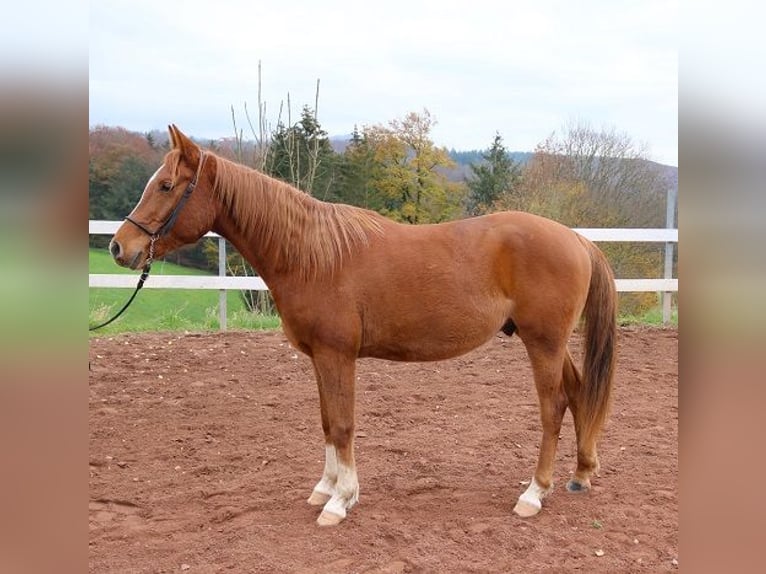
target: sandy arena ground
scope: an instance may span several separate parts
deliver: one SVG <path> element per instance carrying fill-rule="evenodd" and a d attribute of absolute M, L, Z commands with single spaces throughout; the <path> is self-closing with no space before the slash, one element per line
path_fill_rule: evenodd
<path fill-rule="evenodd" d="M 588 495 L 569 494 L 563 487 L 575 465 L 575 443 L 571 416 L 565 418 L 555 470 L 556 488 L 537 517 L 521 519 L 512 514 L 513 505 L 533 473 L 541 434 L 536 394 L 524 347 L 518 338 L 501 335 L 466 356 L 437 363 L 396 363 L 367 359 L 358 362 L 356 455 L 361 489 L 360 502 L 338 528 L 320 528 L 314 523 L 320 509 L 304 503 L 323 470 L 324 453 L 316 388 L 309 359 L 292 349 L 281 332 L 206 334 L 146 334 L 96 338 L 90 340 L 90 572 L 148 573 L 479 572 L 661 572 L 677 570 L 678 553 L 678 334 L 676 329 L 621 328 L 614 407 L 600 444 L 601 475 Z M 579 358 L 582 340 L 577 333 L 570 346 Z"/>

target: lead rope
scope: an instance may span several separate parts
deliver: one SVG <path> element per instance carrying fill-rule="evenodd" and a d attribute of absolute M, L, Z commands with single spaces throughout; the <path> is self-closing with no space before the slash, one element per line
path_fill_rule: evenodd
<path fill-rule="evenodd" d="M 154 245 L 158 238 L 158 235 L 152 235 L 150 240 L 149 253 L 148 257 L 143 268 L 136 287 L 133 293 L 129 299 L 119 311 L 110 319 L 98 325 L 89 327 L 89 331 L 93 331 L 101 328 L 115 321 L 131 304 L 143 286 L 150 273 L 154 255 Z"/>

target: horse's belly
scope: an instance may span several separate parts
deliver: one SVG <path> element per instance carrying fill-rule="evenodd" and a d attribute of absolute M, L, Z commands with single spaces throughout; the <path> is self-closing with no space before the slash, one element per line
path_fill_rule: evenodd
<path fill-rule="evenodd" d="M 458 309 L 444 315 L 430 318 L 425 317 L 418 321 L 398 320 L 389 317 L 387 324 L 364 330 L 366 335 L 360 350 L 359 356 L 401 361 L 431 361 L 449 359 L 466 353 L 489 341 L 506 322 L 508 315 L 499 312 L 482 314 L 474 313 L 470 316 Z"/>

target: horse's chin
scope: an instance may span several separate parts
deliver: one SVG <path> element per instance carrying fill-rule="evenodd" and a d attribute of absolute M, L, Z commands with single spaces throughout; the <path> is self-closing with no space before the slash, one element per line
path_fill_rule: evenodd
<path fill-rule="evenodd" d="M 128 264 L 122 264 L 133 270 L 140 269 L 143 265 L 145 258 L 142 251 L 138 251 L 130 261 Z"/>

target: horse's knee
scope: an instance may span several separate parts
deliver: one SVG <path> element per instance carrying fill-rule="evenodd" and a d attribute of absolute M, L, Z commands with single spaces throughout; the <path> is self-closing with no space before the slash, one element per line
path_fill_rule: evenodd
<path fill-rule="evenodd" d="M 344 425 L 336 424 L 330 426 L 329 433 L 329 439 L 339 453 L 346 451 L 353 443 L 353 439 L 354 429 L 353 425 Z"/>

